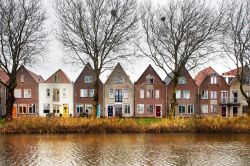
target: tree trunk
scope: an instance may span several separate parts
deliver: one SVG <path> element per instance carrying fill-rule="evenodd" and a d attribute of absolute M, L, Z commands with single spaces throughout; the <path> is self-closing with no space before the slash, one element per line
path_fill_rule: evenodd
<path fill-rule="evenodd" d="M 94 95 L 93 108 L 92 117 L 96 118 L 97 114 L 97 107 L 99 103 L 99 74 L 96 78 L 94 85 Z"/>
<path fill-rule="evenodd" d="M 11 120 L 12 119 L 12 115 L 13 107 L 15 101 L 14 90 L 16 88 L 6 87 L 7 92 L 6 101 L 6 118 L 7 120 Z"/>
<path fill-rule="evenodd" d="M 176 90 L 178 82 L 178 77 L 176 76 L 174 76 L 173 81 L 173 88 L 172 97 L 170 103 L 170 108 L 169 117 L 171 120 L 175 118 L 175 109 L 177 104 L 176 95 Z"/>
<path fill-rule="evenodd" d="M 250 100 L 248 99 L 246 99 L 248 105 L 247 108 L 247 114 L 250 118 Z"/>

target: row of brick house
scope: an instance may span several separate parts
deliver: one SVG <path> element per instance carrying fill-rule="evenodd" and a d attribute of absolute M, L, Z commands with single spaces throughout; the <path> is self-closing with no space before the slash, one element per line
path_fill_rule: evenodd
<path fill-rule="evenodd" d="M 93 69 L 90 64 L 87 64 L 74 83 L 70 80 L 64 72 L 60 69 L 46 80 L 22 66 L 17 70 L 17 86 L 14 92 L 16 99 L 13 109 L 12 116 L 17 117 L 30 115 L 31 116 L 43 116 L 50 115 L 67 117 L 72 116 L 78 116 L 83 113 L 91 114 L 94 92 L 94 83 L 96 78 Z M 150 64 L 134 84 L 133 84 L 121 65 L 118 63 L 104 84 L 99 79 L 99 93 L 100 97 L 99 101 L 101 108 L 101 116 L 110 117 L 157 117 L 159 118 L 167 116 L 170 106 L 171 95 L 173 91 L 173 81 L 168 77 L 163 81 Z M 175 116 L 189 117 L 196 116 L 220 116 L 225 117 L 242 116 L 246 114 L 247 108 L 247 104 L 240 92 L 239 85 L 236 78 L 236 69 L 219 75 L 213 68 L 209 67 L 198 73 L 194 80 L 186 69 L 184 70 L 178 80 L 178 84 L 176 92 L 177 104 Z M 0 100 L 1 98 L 0 111 L 1 116 L 5 114 L 5 105 L 6 91 L 3 85 L 0 85 Z M 246 67 L 246 71 L 244 90 L 250 94 L 250 70 Z M 0 79 L 4 82 L 8 83 L 8 76 L 2 71 L 0 71 Z"/>

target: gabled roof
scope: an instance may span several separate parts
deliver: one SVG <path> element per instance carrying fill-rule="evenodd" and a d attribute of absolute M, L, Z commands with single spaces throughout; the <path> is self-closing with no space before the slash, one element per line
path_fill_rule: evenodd
<path fill-rule="evenodd" d="M 202 70 L 196 75 L 195 79 L 194 79 L 197 86 L 200 86 L 203 81 L 205 78 L 213 73 L 217 73 L 215 74 L 220 75 L 210 66 Z"/>
<path fill-rule="evenodd" d="M 29 75 L 33 78 L 36 83 L 40 83 L 44 82 L 44 80 L 41 75 L 38 75 L 34 73 L 29 70 L 23 65 L 22 65 L 18 68 L 17 72 L 18 74 L 19 70 L 23 69 L 26 70 Z"/>
<path fill-rule="evenodd" d="M 131 84 L 133 84 L 131 80 L 130 79 L 130 78 L 122 67 L 119 62 L 118 63 L 113 70 L 107 79 L 105 83 L 107 83 L 110 78 L 115 72 L 115 71 L 120 70 L 121 70 L 126 77 L 127 77 Z"/>
<path fill-rule="evenodd" d="M 168 73 L 168 74 L 165 79 L 164 81 L 167 86 L 171 81 L 173 79 L 168 76 L 174 77 L 173 76 L 175 75 L 173 74 L 175 73 L 172 72 Z"/>
<path fill-rule="evenodd" d="M 84 74 L 87 69 L 89 69 L 94 72 L 94 70 L 90 64 L 91 63 L 87 63 L 77 78 L 75 82 L 79 79 L 80 79 L 80 77 Z M 99 79 L 101 78 L 98 78 L 100 83 L 103 84 L 101 80 Z"/>
<path fill-rule="evenodd" d="M 9 79 L 9 77 L 6 72 L 0 69 L 0 79 L 2 82 L 7 83 L 7 82 Z"/>
<path fill-rule="evenodd" d="M 60 69 L 58 70 L 48 78 L 45 82 L 48 83 L 71 83 L 71 81 L 65 73 Z M 58 82 L 54 82 L 53 78 L 54 78 L 55 75 L 57 75 L 61 76 L 62 79 Z"/>
<path fill-rule="evenodd" d="M 237 74 L 237 68 L 232 70 L 231 70 L 227 72 L 222 73 L 223 76 L 236 76 Z"/>
<path fill-rule="evenodd" d="M 149 65 L 146 69 L 138 79 L 135 83 L 137 83 L 140 79 L 144 79 L 142 78 L 144 74 L 148 72 L 149 70 L 153 70 L 154 73 L 158 78 L 160 80 L 164 83 L 158 74 L 150 64 Z"/>

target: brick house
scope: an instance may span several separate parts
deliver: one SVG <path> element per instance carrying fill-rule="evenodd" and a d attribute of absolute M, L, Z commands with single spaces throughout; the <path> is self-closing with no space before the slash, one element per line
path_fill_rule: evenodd
<path fill-rule="evenodd" d="M 118 63 L 108 78 L 104 85 L 104 103 L 105 109 L 104 107 L 106 117 L 122 116 L 123 117 L 132 117 L 134 114 L 134 109 L 133 111 L 134 105 L 134 86 L 129 77 L 124 70 L 120 64 L 121 63 Z"/>
<path fill-rule="evenodd" d="M 200 107 L 200 112 L 199 112 L 201 116 L 216 116 L 218 115 L 224 117 L 229 117 L 228 113 L 229 107 L 233 105 L 229 99 L 229 86 L 223 77 L 216 72 L 212 67 L 209 67 L 204 69 L 197 74 L 195 78 L 195 81 L 198 87 L 199 96 L 198 99 Z"/>
<path fill-rule="evenodd" d="M 245 99 L 240 90 L 240 84 L 237 79 L 236 77 L 237 73 L 237 68 L 224 73 L 222 75 L 227 82 L 230 86 L 229 94 L 230 98 L 224 102 L 226 102 L 225 104 L 229 105 L 231 107 L 228 107 L 229 111 L 229 117 L 243 116 L 247 116 L 247 111 L 248 105 Z M 246 94 L 250 94 L 250 70 L 248 66 L 246 66 L 245 65 L 244 70 L 243 89 Z"/>
<path fill-rule="evenodd" d="M 6 87 L 2 84 L 0 82 L 0 117 L 6 114 Z M 0 70 L 0 78 L 1 82 L 6 83 L 7 83 L 7 82 L 9 79 L 8 75 L 2 70 Z"/>
<path fill-rule="evenodd" d="M 159 76 L 150 64 L 147 68 L 139 78 L 134 84 L 135 88 L 135 117 L 161 117 L 166 116 L 166 87 L 165 83 Z"/>
<path fill-rule="evenodd" d="M 175 116 L 178 117 L 190 117 L 196 115 L 198 111 L 197 94 L 198 96 L 198 88 L 193 79 L 189 73 L 186 69 L 184 69 L 181 74 L 181 75 L 178 80 L 178 84 L 176 90 L 176 96 L 177 102 L 178 104 L 176 109 L 175 110 Z M 173 82 L 171 78 L 167 77 L 166 77 L 165 81 L 167 89 L 166 90 L 167 98 L 166 96 L 167 108 L 167 112 L 171 111 L 170 110 L 170 106 L 173 90 Z M 170 75 L 174 75 L 172 74 L 170 73 Z"/>
<path fill-rule="evenodd" d="M 74 83 L 74 114 L 75 116 L 79 116 L 79 114 L 85 112 L 85 114 L 87 109 L 89 115 L 92 111 L 92 109 L 94 90 L 94 85 L 96 78 L 94 71 L 91 65 L 88 62 Z M 103 103 L 103 84 L 102 82 L 98 77 L 99 81 L 99 103 L 101 107 L 101 115 L 103 115 L 102 111 Z"/>
<path fill-rule="evenodd" d="M 27 115 L 31 116 L 38 115 L 39 111 L 39 93 L 38 89 L 40 83 L 44 82 L 44 80 L 41 76 L 34 73 L 29 70 L 22 65 L 17 71 L 16 77 L 16 81 L 17 85 L 14 91 L 15 98 L 15 102 L 13 106 L 12 117 L 15 118 L 21 116 L 27 116 Z"/>
<path fill-rule="evenodd" d="M 61 116 L 66 117 L 73 116 L 73 84 L 71 81 L 64 72 L 60 69 L 57 71 L 44 82 L 39 84 L 39 115 L 42 116 L 50 115 L 55 116 Z"/>

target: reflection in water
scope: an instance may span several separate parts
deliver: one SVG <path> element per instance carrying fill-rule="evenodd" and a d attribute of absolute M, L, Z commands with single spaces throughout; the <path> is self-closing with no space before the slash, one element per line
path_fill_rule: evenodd
<path fill-rule="evenodd" d="M 152 134 L 119 134 L 115 135 L 28 135 L 6 136 L 0 136 L 0 165 L 86 165 L 170 165 L 197 165 L 201 166 L 210 165 L 216 165 L 235 166 L 240 165 L 247 166 L 250 162 L 250 135 L 244 134 L 233 135 L 215 134 L 217 135 L 207 134 L 164 134 L 160 135 Z"/>

